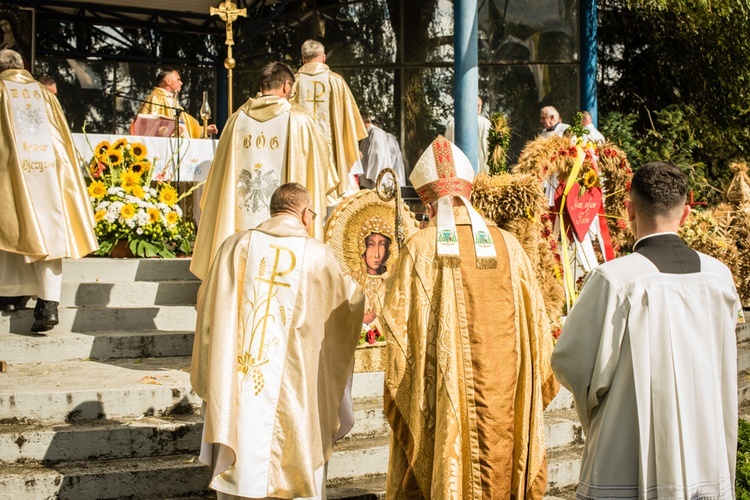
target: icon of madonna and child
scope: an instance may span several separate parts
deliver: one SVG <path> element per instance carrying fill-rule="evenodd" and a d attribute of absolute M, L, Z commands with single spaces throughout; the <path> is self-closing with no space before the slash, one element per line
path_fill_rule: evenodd
<path fill-rule="evenodd" d="M 366 297 L 365 313 L 360 343 L 372 344 L 384 340 L 382 327 L 378 317 L 382 309 L 385 292 L 385 280 L 393 270 L 398 257 L 398 247 L 396 243 L 394 222 L 395 218 L 395 206 L 393 202 L 383 202 L 372 190 L 362 190 L 341 203 L 332 214 L 326 226 L 326 241 L 335 252 L 344 272 L 357 281 L 362 287 Z M 418 230 L 418 224 L 413 215 L 404 205 L 402 209 L 406 238 Z"/>

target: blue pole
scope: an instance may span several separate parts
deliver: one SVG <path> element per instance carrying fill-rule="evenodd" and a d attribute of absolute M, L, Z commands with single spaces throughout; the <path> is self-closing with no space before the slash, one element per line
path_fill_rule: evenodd
<path fill-rule="evenodd" d="M 591 114 L 594 126 L 598 126 L 597 75 L 597 9 L 596 0 L 581 0 L 581 77 L 581 110 L 588 110 Z"/>
<path fill-rule="evenodd" d="M 224 125 L 228 119 L 228 72 L 221 62 L 217 66 L 217 85 L 216 89 L 217 97 L 216 124 L 220 133 L 223 129 Z"/>
<path fill-rule="evenodd" d="M 478 97 L 478 83 L 477 0 L 455 0 L 454 7 L 454 73 L 455 77 L 454 100 L 455 136 L 456 144 L 466 155 L 470 161 L 475 172 L 478 172 L 478 121 L 477 117 Z"/>

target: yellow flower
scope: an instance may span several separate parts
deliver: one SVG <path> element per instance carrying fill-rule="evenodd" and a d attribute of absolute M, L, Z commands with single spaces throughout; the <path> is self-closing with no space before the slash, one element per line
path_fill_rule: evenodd
<path fill-rule="evenodd" d="M 131 194 L 136 197 L 139 198 L 143 199 L 145 197 L 145 193 L 143 187 L 140 185 L 136 185 L 131 188 L 131 190 L 130 194 Z"/>
<path fill-rule="evenodd" d="M 168 212 L 166 215 L 166 220 L 168 225 L 172 225 L 177 223 L 180 219 L 179 215 L 175 212 Z"/>
<path fill-rule="evenodd" d="M 102 220 L 106 214 L 106 210 L 100 210 L 95 213 L 95 222 L 97 222 L 97 223 Z"/>
<path fill-rule="evenodd" d="M 103 141 L 98 144 L 94 150 L 94 152 L 95 156 L 99 157 L 106 156 L 106 154 L 110 147 L 110 143 L 107 141 Z"/>
<path fill-rule="evenodd" d="M 107 150 L 106 157 L 106 162 L 111 166 L 116 166 L 121 164 L 123 160 L 122 152 L 118 149 L 113 149 L 111 148 Z"/>
<path fill-rule="evenodd" d="M 593 169 L 588 169 L 584 175 L 583 180 L 583 184 L 585 188 L 590 189 L 596 186 L 598 182 L 598 177 L 596 173 Z"/>
<path fill-rule="evenodd" d="M 110 150 L 122 150 L 127 143 L 127 140 L 123 138 L 119 138 L 110 148 Z"/>
<path fill-rule="evenodd" d="M 156 223 L 160 220 L 161 214 L 160 210 L 154 207 L 152 207 L 147 209 L 147 213 L 149 216 L 149 221 L 151 224 Z"/>
<path fill-rule="evenodd" d="M 140 186 L 141 177 L 138 174 L 130 171 L 124 171 L 120 177 L 120 181 L 121 185 L 126 192 L 131 192 L 135 186 Z"/>
<path fill-rule="evenodd" d="M 120 215 L 125 219 L 130 219 L 135 215 L 136 211 L 135 207 L 133 205 L 129 204 L 124 204 L 120 211 Z"/>
<path fill-rule="evenodd" d="M 169 184 L 164 184 L 161 189 L 159 196 L 159 201 L 164 203 L 168 206 L 173 206 L 177 202 L 178 194 L 175 188 Z"/>
<path fill-rule="evenodd" d="M 93 181 L 88 187 L 88 192 L 90 196 L 96 199 L 102 199 L 106 193 L 107 188 L 103 182 L 99 181 Z"/>
<path fill-rule="evenodd" d="M 151 164 L 147 161 L 142 161 L 134 163 L 131 167 L 131 171 L 132 171 L 140 175 L 142 175 L 147 172 L 151 169 Z"/>
<path fill-rule="evenodd" d="M 141 143 L 136 142 L 131 145 L 131 153 L 136 161 L 141 161 L 146 157 L 147 153 L 147 149 L 145 145 Z"/>

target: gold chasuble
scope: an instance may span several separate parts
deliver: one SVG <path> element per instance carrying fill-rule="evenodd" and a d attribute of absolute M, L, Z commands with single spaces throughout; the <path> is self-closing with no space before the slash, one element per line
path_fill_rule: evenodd
<path fill-rule="evenodd" d="M 207 274 L 213 257 L 225 239 L 238 231 L 252 229 L 270 217 L 269 204 L 271 196 L 277 187 L 288 182 L 297 182 L 306 187 L 312 198 L 312 209 L 319 215 L 313 223 L 312 237 L 323 239 L 323 216 L 326 212 L 326 195 L 337 187 L 338 177 L 332 162 L 328 143 L 316 127 L 312 117 L 302 108 L 278 96 L 265 96 L 255 99 L 250 99 L 228 120 L 218 145 L 201 200 L 201 215 L 190 269 L 193 274 L 203 280 Z"/>
<path fill-rule="evenodd" d="M 83 178 L 76 159 L 76 153 L 66 119 L 55 96 L 33 79 L 27 71 L 12 69 L 0 72 L 0 251 L 25 255 L 27 262 L 54 260 L 64 258 L 80 258 L 97 249 L 98 245 L 93 229 L 95 224 L 91 205 Z"/>
<path fill-rule="evenodd" d="M 308 236 L 301 222 L 292 216 L 277 216 L 263 223 L 257 229 L 230 236 L 219 250 L 216 262 L 199 292 L 197 325 L 192 357 L 191 382 L 195 391 L 204 401 L 204 425 L 201 461 L 212 465 L 211 489 L 245 498 L 285 498 L 310 497 L 320 493 L 313 473 L 330 459 L 334 438 L 340 430 L 339 410 L 352 368 L 363 315 L 364 299 L 361 289 L 352 279 L 342 274 L 333 251 L 322 243 Z"/>
<path fill-rule="evenodd" d="M 497 268 L 477 269 L 470 217 L 465 207 L 453 207 L 458 243 L 462 251 L 460 267 L 452 268 L 436 260 L 436 221 L 406 241 L 387 292 L 383 314 L 387 351 L 385 413 L 393 430 L 387 481 L 387 499 L 541 499 L 548 483 L 544 441 L 543 410 L 559 390 L 548 361 L 553 347 L 543 300 L 535 283 L 535 272 L 517 239 L 486 221 L 497 255 Z"/>
<path fill-rule="evenodd" d="M 331 194 L 335 201 L 347 191 L 349 171 L 359 159 L 358 141 L 368 136 L 354 97 L 344 79 L 336 73 L 329 70 L 328 65 L 318 62 L 311 62 L 302 66 L 297 73 L 291 100 L 306 108 L 315 118 L 316 124 L 330 142 L 334 161 L 338 174 L 339 182 L 336 192 Z"/>
<path fill-rule="evenodd" d="M 173 120 L 175 115 L 174 107 L 183 110 L 180 116 L 187 130 L 189 137 L 194 138 L 200 138 L 202 134 L 202 127 L 199 121 L 184 110 L 183 106 L 179 102 L 175 93 L 159 87 L 155 87 L 150 94 L 141 105 L 138 114 L 148 114 L 156 116 L 162 116 Z"/>

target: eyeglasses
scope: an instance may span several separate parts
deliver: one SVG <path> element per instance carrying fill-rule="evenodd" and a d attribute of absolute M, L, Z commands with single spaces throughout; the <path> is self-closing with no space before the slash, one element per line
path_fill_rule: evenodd
<path fill-rule="evenodd" d="M 316 219 L 317 215 L 317 213 L 308 208 L 305 209 L 310 212 L 312 215 L 312 220 L 314 221 Z"/>

